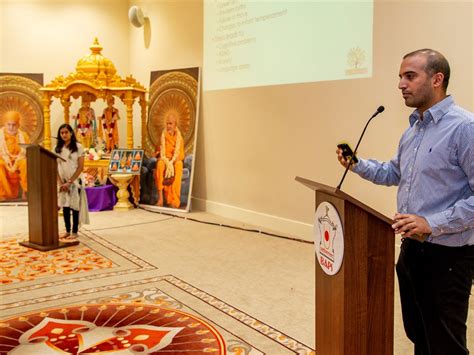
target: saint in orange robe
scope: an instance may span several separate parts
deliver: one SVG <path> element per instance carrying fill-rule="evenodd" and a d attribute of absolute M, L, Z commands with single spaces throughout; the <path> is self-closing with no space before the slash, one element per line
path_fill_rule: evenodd
<path fill-rule="evenodd" d="M 4 127 L 0 133 L 0 200 L 10 199 L 14 199 L 18 198 L 19 190 L 20 185 L 25 194 L 27 191 L 27 167 L 24 147 L 20 147 L 19 143 L 30 143 L 29 137 L 26 133 L 19 130 L 15 135 L 9 135 Z"/>
<path fill-rule="evenodd" d="M 163 190 L 166 202 L 169 207 L 179 208 L 180 204 L 181 186 L 181 182 L 183 170 L 184 148 L 184 143 L 182 138 L 179 139 L 179 145 L 177 148 L 176 146 L 178 142 L 178 135 L 181 136 L 177 129 L 174 135 L 170 134 L 167 130 L 164 134 L 165 144 L 165 151 L 160 151 L 161 157 L 165 156 L 170 162 L 176 154 L 176 161 L 174 161 L 174 179 L 171 185 L 164 185 L 164 176 L 166 168 L 165 162 L 161 159 L 157 163 L 156 175 L 155 177 L 158 191 Z"/>

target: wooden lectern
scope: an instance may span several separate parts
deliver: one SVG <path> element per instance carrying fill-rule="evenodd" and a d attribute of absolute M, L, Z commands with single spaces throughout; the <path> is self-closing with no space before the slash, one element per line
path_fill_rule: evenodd
<path fill-rule="evenodd" d="M 58 233 L 57 175 L 57 159 L 64 159 L 54 153 L 38 145 L 27 145 L 26 151 L 27 157 L 28 206 L 29 230 L 29 240 L 24 242 L 20 242 L 21 245 L 42 251 L 45 251 L 79 244 L 79 242 L 65 243 L 59 242 Z"/>
<path fill-rule="evenodd" d="M 330 202 L 336 209 L 343 225 L 344 243 L 344 254 L 342 264 L 338 273 L 332 276 L 325 273 L 316 260 L 316 355 L 343 355 L 347 354 L 364 355 L 368 354 L 372 355 L 393 354 L 394 314 L 394 257 L 395 237 L 391 225 L 393 221 L 345 193 L 335 188 L 308 180 L 297 176 L 297 181 L 315 191 L 316 197 L 316 207 L 323 202 Z"/>

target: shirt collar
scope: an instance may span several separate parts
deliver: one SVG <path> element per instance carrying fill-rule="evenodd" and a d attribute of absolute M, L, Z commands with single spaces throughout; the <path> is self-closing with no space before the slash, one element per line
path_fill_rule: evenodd
<path fill-rule="evenodd" d="M 450 94 L 446 98 L 437 103 L 431 107 L 425 112 L 425 117 L 427 112 L 432 118 L 436 125 L 440 119 L 445 115 L 454 104 L 454 100 Z M 409 119 L 410 126 L 412 126 L 419 120 L 420 116 L 418 110 L 414 110 L 410 116 Z"/>

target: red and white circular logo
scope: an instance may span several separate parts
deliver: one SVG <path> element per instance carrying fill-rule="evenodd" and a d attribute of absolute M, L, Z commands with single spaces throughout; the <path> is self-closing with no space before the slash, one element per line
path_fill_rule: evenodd
<path fill-rule="evenodd" d="M 335 275 L 339 270 L 342 264 L 344 252 L 344 239 L 342 225 L 339 215 L 335 207 L 331 204 L 327 202 L 321 202 L 316 211 L 315 220 L 313 228 L 313 232 L 315 241 L 315 246 L 318 262 L 325 273 L 329 275 Z"/>

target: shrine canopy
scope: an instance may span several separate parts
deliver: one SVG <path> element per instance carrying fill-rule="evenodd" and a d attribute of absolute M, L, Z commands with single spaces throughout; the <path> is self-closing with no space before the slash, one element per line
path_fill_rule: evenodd
<path fill-rule="evenodd" d="M 66 123 L 69 123 L 71 99 L 85 98 L 92 103 L 98 99 L 106 101 L 108 97 L 117 97 L 125 104 L 127 112 L 127 148 L 133 149 L 133 104 L 138 97 L 141 109 L 141 115 L 142 137 L 143 135 L 143 130 L 146 130 L 146 89 L 131 75 L 125 78 L 120 78 L 112 61 L 100 54 L 103 48 L 96 37 L 94 42 L 90 47 L 91 53 L 83 57 L 77 62 L 76 71 L 66 76 L 60 75 L 39 90 L 43 92 L 44 128 L 44 145 L 47 149 L 51 149 L 51 125 L 50 108 L 53 98 L 58 98 L 64 110 L 64 119 Z"/>

